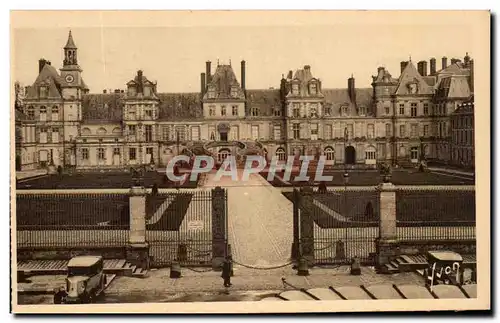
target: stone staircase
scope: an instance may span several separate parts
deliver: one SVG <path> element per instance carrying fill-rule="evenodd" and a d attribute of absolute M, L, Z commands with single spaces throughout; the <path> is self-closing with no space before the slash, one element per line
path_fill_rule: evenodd
<path fill-rule="evenodd" d="M 416 272 L 423 273 L 424 269 L 428 268 L 429 264 L 426 256 L 422 254 L 418 254 L 416 255 L 402 255 L 397 257 L 388 264 L 383 265 L 385 266 L 386 273 L 391 274 L 395 273 L 408 272 Z M 476 267 L 476 255 L 464 254 L 466 255 L 462 255 L 463 260 L 462 265 L 463 268 L 469 268 L 471 269 Z"/>

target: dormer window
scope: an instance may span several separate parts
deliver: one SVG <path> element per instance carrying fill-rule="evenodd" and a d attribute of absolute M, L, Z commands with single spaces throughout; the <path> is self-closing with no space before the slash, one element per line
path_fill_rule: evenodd
<path fill-rule="evenodd" d="M 238 88 L 236 87 L 232 87 L 231 90 L 231 97 L 235 98 L 238 97 Z"/>
<path fill-rule="evenodd" d="M 408 83 L 409 92 L 412 94 L 416 94 L 418 90 L 417 84 L 415 83 L 410 83 L 409 85 Z"/>
<path fill-rule="evenodd" d="M 317 85 L 314 81 L 313 83 L 311 83 L 309 87 L 310 87 L 310 94 L 312 95 L 316 95 L 317 93 Z"/>
<path fill-rule="evenodd" d="M 366 107 L 362 106 L 360 107 L 359 108 L 359 115 L 363 116 L 366 115 Z"/>
<path fill-rule="evenodd" d="M 318 117 L 317 104 L 311 104 L 310 107 L 310 117 L 312 118 L 316 118 Z"/>
<path fill-rule="evenodd" d="M 280 108 L 276 108 L 276 106 L 273 110 L 273 115 L 277 117 L 281 116 L 281 112 Z"/>
<path fill-rule="evenodd" d="M 209 116 L 215 116 L 215 107 L 216 106 L 213 105 L 209 106 Z"/>
<path fill-rule="evenodd" d="M 331 114 L 331 107 L 329 106 L 325 106 L 324 109 L 324 113 L 326 116 L 330 116 Z"/>
<path fill-rule="evenodd" d="M 252 107 L 251 110 L 251 116 L 259 116 L 259 110 L 261 110 L 257 107 Z"/>
<path fill-rule="evenodd" d="M 294 83 L 292 86 L 292 94 L 294 95 L 298 95 L 299 93 L 299 85 L 298 83 Z"/>
<path fill-rule="evenodd" d="M 48 94 L 48 87 L 46 86 L 40 86 L 39 90 L 39 94 L 40 98 L 47 98 Z"/>
<path fill-rule="evenodd" d="M 212 87 L 208 89 L 208 98 L 210 99 L 214 99 L 215 97 L 215 89 Z"/>
<path fill-rule="evenodd" d="M 345 105 L 341 107 L 341 113 L 344 117 L 345 116 L 348 114 L 348 107 L 349 106 Z"/>
<path fill-rule="evenodd" d="M 226 116 L 226 106 L 221 106 L 221 116 Z"/>

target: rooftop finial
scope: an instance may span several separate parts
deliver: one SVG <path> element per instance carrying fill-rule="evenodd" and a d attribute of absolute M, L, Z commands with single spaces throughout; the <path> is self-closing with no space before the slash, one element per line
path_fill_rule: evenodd
<path fill-rule="evenodd" d="M 229 64 L 231 67 L 231 59 L 229 57 Z"/>
<path fill-rule="evenodd" d="M 219 59 L 217 59 L 217 66 L 219 66 Z"/>
<path fill-rule="evenodd" d="M 409 56 L 409 61 L 411 62 L 412 61 L 411 57 L 411 53 Z"/>

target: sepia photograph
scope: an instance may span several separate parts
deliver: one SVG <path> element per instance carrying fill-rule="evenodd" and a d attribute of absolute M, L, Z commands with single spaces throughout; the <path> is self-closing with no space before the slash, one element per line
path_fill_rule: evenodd
<path fill-rule="evenodd" d="M 486 11 L 197 11 L 11 11 L 11 264 L 12 312 L 17 313 L 137 312 L 148 313 L 259 313 L 462 310 L 490 309 L 490 13 Z"/>

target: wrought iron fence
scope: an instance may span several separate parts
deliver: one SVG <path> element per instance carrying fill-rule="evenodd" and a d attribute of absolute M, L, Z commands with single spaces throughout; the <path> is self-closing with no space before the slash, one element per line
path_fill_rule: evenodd
<path fill-rule="evenodd" d="M 129 194 L 71 193 L 33 193 L 25 192 L 16 194 L 16 238 L 18 247 L 62 247 L 119 246 L 124 245 L 128 242 L 129 232 Z"/>
<path fill-rule="evenodd" d="M 476 238 L 475 193 L 474 187 L 447 186 L 443 187 L 435 186 L 437 187 L 402 187 L 397 189 L 396 196 L 396 217 L 397 233 L 398 239 L 405 240 L 468 240 Z"/>
<path fill-rule="evenodd" d="M 206 191 L 162 193 L 148 196 L 146 202 L 146 239 L 150 246 L 151 263 L 153 267 L 169 266 L 175 259 L 184 265 L 207 265 L 211 263 L 212 255 L 212 191 Z"/>

